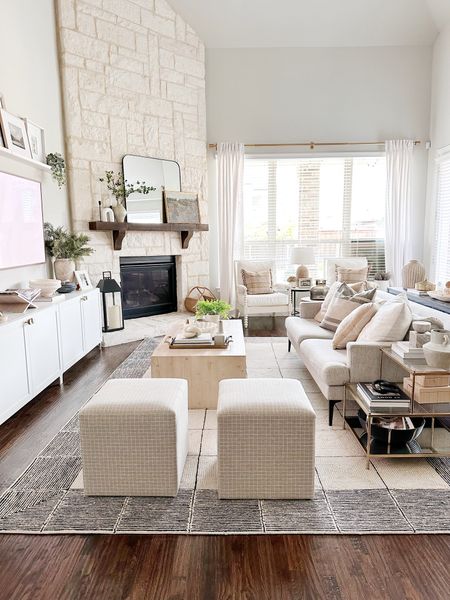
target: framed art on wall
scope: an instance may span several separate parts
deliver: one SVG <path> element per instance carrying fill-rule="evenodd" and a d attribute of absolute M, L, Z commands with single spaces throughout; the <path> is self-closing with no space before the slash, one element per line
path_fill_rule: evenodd
<path fill-rule="evenodd" d="M 89 289 L 93 287 L 88 273 L 87 271 L 74 271 L 75 278 L 79 286 L 82 291 Z"/>
<path fill-rule="evenodd" d="M 194 193 L 177 191 L 170 191 L 164 190 L 164 201 L 167 223 L 200 223 L 200 216 L 198 194 Z"/>
<path fill-rule="evenodd" d="M 45 150 L 44 133 L 44 129 L 34 123 L 28 119 L 25 119 L 26 126 L 30 148 L 32 158 L 40 162 L 45 163 Z"/>
<path fill-rule="evenodd" d="M 27 132 L 25 122 L 20 118 L 1 108 L 0 111 L 0 121 L 6 147 L 14 153 L 31 159 L 31 154 Z"/>

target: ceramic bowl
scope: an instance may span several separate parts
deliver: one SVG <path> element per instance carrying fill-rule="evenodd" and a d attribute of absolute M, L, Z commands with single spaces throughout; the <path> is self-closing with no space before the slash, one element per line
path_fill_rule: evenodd
<path fill-rule="evenodd" d="M 37 288 L 41 290 L 40 296 L 45 297 L 50 297 L 54 295 L 57 289 L 61 287 L 61 281 L 56 279 L 37 279 L 29 282 L 30 287 Z"/>

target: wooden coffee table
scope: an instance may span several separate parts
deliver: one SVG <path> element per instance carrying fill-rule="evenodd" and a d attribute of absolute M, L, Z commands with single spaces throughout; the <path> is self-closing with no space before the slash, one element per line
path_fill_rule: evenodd
<path fill-rule="evenodd" d="M 223 321 L 223 328 L 225 335 L 231 335 L 233 340 L 226 349 L 170 349 L 168 343 L 164 341 L 156 348 L 151 357 L 151 371 L 152 377 L 165 378 L 181 378 L 188 380 L 189 392 L 189 408 L 217 408 L 218 394 L 218 384 L 222 379 L 241 378 L 246 378 L 247 374 L 246 363 L 246 352 L 242 324 L 241 320 Z M 172 330 L 171 335 L 176 334 Z"/>

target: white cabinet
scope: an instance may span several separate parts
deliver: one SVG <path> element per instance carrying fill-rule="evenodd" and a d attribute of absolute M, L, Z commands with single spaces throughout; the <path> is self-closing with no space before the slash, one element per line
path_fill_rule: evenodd
<path fill-rule="evenodd" d="M 35 395 L 41 391 L 60 376 L 61 371 L 58 329 L 58 315 L 56 310 L 48 309 L 49 310 L 37 311 L 24 322 L 25 342 L 31 391 Z"/>
<path fill-rule="evenodd" d="M 0 332 L 0 423 L 2 423 L 29 401 L 31 397 L 28 374 L 23 321 L 3 325 Z"/>
<path fill-rule="evenodd" d="M 9 321 L 0 325 L 0 423 L 2 423 L 51 383 L 57 379 L 71 366 L 101 342 L 102 334 L 99 293 L 97 289 L 84 292 L 76 292 L 67 296 L 60 303 L 48 304 L 42 303 L 38 309 L 28 310 L 24 315 L 11 315 Z"/>
<path fill-rule="evenodd" d="M 80 297 L 70 302 L 64 302 L 59 306 L 60 324 L 61 355 L 62 367 L 63 372 L 69 368 L 84 355 L 82 318 Z"/>
<path fill-rule="evenodd" d="M 83 329 L 83 339 L 84 353 L 88 352 L 101 342 L 102 336 L 102 324 L 100 310 L 100 306 L 99 293 L 90 293 L 82 296 L 80 300 L 81 302 L 82 323 Z"/>

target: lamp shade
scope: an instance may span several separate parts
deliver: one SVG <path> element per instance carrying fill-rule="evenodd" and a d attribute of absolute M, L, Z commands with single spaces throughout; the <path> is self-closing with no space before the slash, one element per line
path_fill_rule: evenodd
<path fill-rule="evenodd" d="M 311 247 L 292 247 L 291 250 L 290 257 L 292 264 L 300 264 L 307 265 L 314 264 L 315 260 L 314 249 Z"/>

